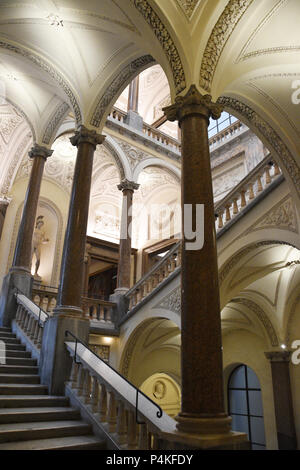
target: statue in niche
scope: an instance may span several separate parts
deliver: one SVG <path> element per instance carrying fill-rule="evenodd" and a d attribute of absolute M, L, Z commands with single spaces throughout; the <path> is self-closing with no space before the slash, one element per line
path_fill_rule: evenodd
<path fill-rule="evenodd" d="M 43 229 L 44 223 L 43 218 L 44 220 L 44 216 L 38 216 L 36 222 L 35 228 L 33 236 L 32 251 L 32 259 L 35 255 L 36 260 L 35 267 L 34 279 L 40 281 L 41 277 L 38 275 L 38 271 L 40 264 L 41 252 L 41 248 L 42 244 L 45 244 L 49 242 L 49 239 L 45 237 L 45 232 Z"/>
<path fill-rule="evenodd" d="M 156 399 L 160 399 L 164 398 L 164 397 L 166 393 L 166 389 L 165 385 L 162 381 L 158 380 L 159 381 L 156 381 L 153 387 L 153 394 Z"/>

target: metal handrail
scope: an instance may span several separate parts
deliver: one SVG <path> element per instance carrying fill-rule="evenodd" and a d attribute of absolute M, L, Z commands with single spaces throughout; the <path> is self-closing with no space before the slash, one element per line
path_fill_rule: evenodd
<path fill-rule="evenodd" d="M 38 322 L 39 326 L 42 328 L 44 328 L 44 324 L 49 320 L 50 317 L 48 313 L 45 311 L 38 305 L 32 300 L 28 298 L 28 296 L 20 289 L 15 284 L 14 287 L 17 291 L 15 295 L 18 295 L 19 293 L 24 296 L 39 309 Z M 41 312 L 43 312 L 47 318 L 46 319 L 43 323 L 43 324 L 40 324 L 40 320 Z"/>
<path fill-rule="evenodd" d="M 91 350 L 87 344 L 78 338 L 72 333 L 68 330 L 65 331 L 65 336 L 67 337 L 68 335 L 72 336 L 75 340 L 74 362 L 77 364 L 82 362 L 80 361 L 76 361 L 77 347 L 78 342 L 84 346 L 84 347 L 101 361 L 120 377 L 136 390 L 136 410 L 135 408 L 136 416 L 136 420 L 137 424 L 144 424 L 143 422 L 139 422 L 138 419 L 138 398 L 139 394 L 143 395 L 145 398 L 158 408 L 156 415 L 159 418 L 161 418 L 163 414 L 163 411 L 161 407 L 134 385 L 109 364 L 100 357 L 92 350 Z"/>

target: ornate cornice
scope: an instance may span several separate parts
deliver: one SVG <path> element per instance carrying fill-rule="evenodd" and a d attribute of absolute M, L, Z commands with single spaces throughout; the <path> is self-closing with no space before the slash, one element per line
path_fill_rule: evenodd
<path fill-rule="evenodd" d="M 39 56 L 35 55 L 33 52 L 14 44 L 8 43 L 0 39 L 0 47 L 9 51 L 20 55 L 24 57 L 32 62 L 40 68 L 49 74 L 59 85 L 64 91 L 68 97 L 72 106 L 75 116 L 77 125 L 82 122 L 82 117 L 80 108 L 76 98 L 71 88 L 67 82 L 59 72 L 55 69 L 47 62 Z"/>
<path fill-rule="evenodd" d="M 53 151 L 53 150 L 46 148 L 48 147 L 41 146 L 37 144 L 34 144 L 34 145 L 28 153 L 28 154 L 30 158 L 41 157 L 45 159 L 45 160 L 52 155 Z"/>
<path fill-rule="evenodd" d="M 124 190 L 128 190 L 133 192 L 138 189 L 140 185 L 132 181 L 130 181 L 126 179 L 124 179 L 118 186 L 117 184 L 118 189 L 123 192 Z"/>
<path fill-rule="evenodd" d="M 90 130 L 85 127 L 86 126 L 81 125 L 75 133 L 75 135 L 70 138 L 70 141 L 72 145 L 77 147 L 82 143 L 88 143 L 94 146 L 95 149 L 98 144 L 102 144 L 104 142 L 105 136 L 97 133 L 95 130 Z"/>
<path fill-rule="evenodd" d="M 211 95 L 202 95 L 197 89 L 195 85 L 191 85 L 191 86 L 185 96 L 177 96 L 173 105 L 163 108 L 163 112 L 164 112 L 168 120 L 173 121 L 178 120 L 179 124 L 186 116 L 197 114 L 204 116 L 208 119 L 211 117 L 214 119 L 218 119 L 222 113 L 223 107 L 219 104 L 212 102 L 212 98 Z"/>
<path fill-rule="evenodd" d="M 148 65 L 152 64 L 154 65 L 155 61 L 151 55 L 145 55 L 135 60 L 129 64 L 116 76 L 108 87 L 102 95 L 98 98 L 96 106 L 90 121 L 91 126 L 99 127 L 102 119 L 106 112 L 108 111 L 109 107 L 121 92 L 125 85 L 132 79 Z"/>
<path fill-rule="evenodd" d="M 230 0 L 213 29 L 208 41 L 203 55 L 200 72 L 200 85 L 204 90 L 209 91 L 211 90 L 211 86 L 215 71 L 222 53 L 237 24 L 253 1 L 254 0 Z"/>
<path fill-rule="evenodd" d="M 51 116 L 49 120 L 45 129 L 44 134 L 42 139 L 42 143 L 48 145 L 55 132 L 68 111 L 70 109 L 68 104 L 64 102 L 63 102 L 56 108 L 54 112 Z"/>
<path fill-rule="evenodd" d="M 231 300 L 231 303 L 236 303 L 241 304 L 245 306 L 251 311 L 256 314 L 256 315 L 264 326 L 270 340 L 272 346 L 274 347 L 279 346 L 279 341 L 275 330 L 270 320 L 262 308 L 256 304 L 256 303 L 249 299 L 243 298 L 235 298 Z"/>
<path fill-rule="evenodd" d="M 152 29 L 154 33 L 161 45 L 166 55 L 172 71 L 176 93 L 179 93 L 186 88 L 186 82 L 184 70 L 178 51 L 167 29 L 151 6 L 147 0 L 131 0 L 134 5 Z"/>
<path fill-rule="evenodd" d="M 247 105 L 231 97 L 222 96 L 218 100 L 219 103 L 229 110 L 237 112 L 246 120 L 245 124 L 248 125 L 255 133 L 255 129 L 265 138 L 269 145 L 276 153 L 278 157 L 283 163 L 292 181 L 300 198 L 300 169 L 291 153 L 286 145 L 279 136 L 269 124 L 252 109 Z"/>

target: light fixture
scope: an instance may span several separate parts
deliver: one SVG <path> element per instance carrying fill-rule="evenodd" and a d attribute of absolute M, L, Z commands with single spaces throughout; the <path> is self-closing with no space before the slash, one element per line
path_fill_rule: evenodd
<path fill-rule="evenodd" d="M 112 343 L 113 339 L 114 338 L 106 336 L 102 338 L 104 344 L 105 343 L 106 345 L 110 345 Z"/>
<path fill-rule="evenodd" d="M 287 346 L 285 344 L 281 344 L 281 348 L 284 349 L 286 349 Z"/>

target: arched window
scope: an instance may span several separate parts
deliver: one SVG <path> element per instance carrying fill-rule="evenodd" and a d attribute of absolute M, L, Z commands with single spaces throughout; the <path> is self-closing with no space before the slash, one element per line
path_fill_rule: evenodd
<path fill-rule="evenodd" d="M 253 370 L 246 365 L 239 366 L 231 373 L 228 384 L 228 411 L 232 418 L 232 430 L 247 433 L 253 450 L 264 450 L 266 446 L 265 439 L 263 412 L 261 390 L 259 381 Z"/>

